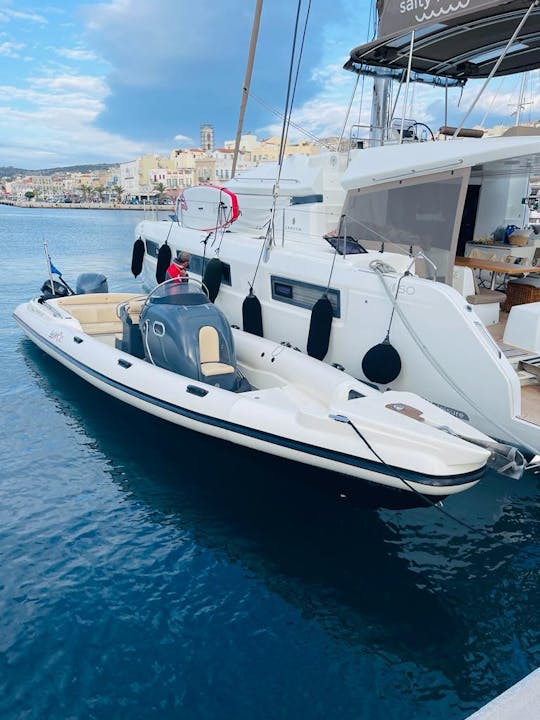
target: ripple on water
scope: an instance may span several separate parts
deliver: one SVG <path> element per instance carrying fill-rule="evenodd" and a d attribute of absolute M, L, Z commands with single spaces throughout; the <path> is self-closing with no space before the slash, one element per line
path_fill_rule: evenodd
<path fill-rule="evenodd" d="M 537 475 L 514 482 L 491 476 L 469 492 L 447 501 L 444 508 L 467 523 L 467 528 L 432 510 L 375 513 L 348 506 L 323 493 L 319 474 L 169 427 L 107 398 L 61 368 L 26 341 L 11 317 L 12 308 L 36 291 L 35 269 L 42 263 L 42 236 L 47 237 L 54 262 L 71 281 L 81 269 L 107 272 L 111 288 L 139 291 L 139 284 L 128 276 L 135 219 L 130 213 L 30 212 L 0 207 L 6 238 L 2 251 L 11 269 L 0 302 L 2 431 L 0 435 L 0 715 L 2 719 L 133 718 L 194 718 L 345 720 L 460 720 L 540 663 Z"/>

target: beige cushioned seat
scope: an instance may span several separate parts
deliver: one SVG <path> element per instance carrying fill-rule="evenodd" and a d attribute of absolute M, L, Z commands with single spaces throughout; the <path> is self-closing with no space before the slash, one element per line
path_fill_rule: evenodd
<path fill-rule="evenodd" d="M 473 305 L 481 305 L 493 303 L 497 303 L 502 306 L 506 301 L 506 294 L 496 290 L 492 290 L 488 288 L 480 287 L 478 280 L 473 274 L 475 293 L 476 294 L 467 296 L 467 302 Z"/>
<path fill-rule="evenodd" d="M 492 291 L 486 288 L 479 288 L 477 294 L 467 296 L 467 301 L 472 305 L 476 305 L 492 303 L 496 303 L 503 304 L 506 300 L 506 294 L 499 291 Z"/>
<path fill-rule="evenodd" d="M 209 376 L 232 373 L 235 371 L 233 366 L 220 362 L 219 349 L 219 337 L 216 329 L 211 326 L 202 326 L 199 331 L 199 358 L 202 375 Z"/>

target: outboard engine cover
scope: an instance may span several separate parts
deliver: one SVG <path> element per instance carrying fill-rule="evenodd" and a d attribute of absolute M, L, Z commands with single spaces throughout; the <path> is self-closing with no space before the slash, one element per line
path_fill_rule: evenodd
<path fill-rule="evenodd" d="M 223 313 L 200 291 L 193 291 L 180 284 L 168 287 L 165 295 L 152 297 L 141 312 L 140 321 L 146 360 L 160 367 L 190 378 L 236 392 L 248 389 L 236 366 L 234 347 L 231 329 Z"/>
<path fill-rule="evenodd" d="M 76 283 L 76 294 L 108 293 L 108 285 L 106 277 L 102 274 L 96 273 L 83 273 L 78 276 Z"/>
<path fill-rule="evenodd" d="M 67 296 L 71 294 L 69 290 L 66 285 L 61 282 L 57 280 L 53 280 L 52 285 L 50 280 L 46 280 L 42 286 L 41 291 L 43 299 L 47 300 L 56 297 L 63 297 Z"/>

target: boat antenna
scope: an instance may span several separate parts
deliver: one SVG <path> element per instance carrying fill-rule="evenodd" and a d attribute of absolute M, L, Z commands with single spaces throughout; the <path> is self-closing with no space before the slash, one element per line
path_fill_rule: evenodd
<path fill-rule="evenodd" d="M 503 51 L 497 60 L 488 76 L 484 82 L 472 104 L 453 134 L 452 139 L 454 139 L 458 137 L 466 122 L 490 81 L 496 73 L 507 54 L 509 50 L 514 44 L 517 37 L 533 10 L 538 4 L 540 0 L 534 0 L 531 4 L 508 41 Z"/>
<path fill-rule="evenodd" d="M 237 163 L 245 113 L 251 80 L 252 73 L 255 54 L 261 17 L 263 0 L 256 0 L 256 6 L 254 16 L 249 50 L 244 81 L 242 89 L 242 97 L 238 123 L 235 144 L 231 174 L 231 179 L 235 177 Z"/>

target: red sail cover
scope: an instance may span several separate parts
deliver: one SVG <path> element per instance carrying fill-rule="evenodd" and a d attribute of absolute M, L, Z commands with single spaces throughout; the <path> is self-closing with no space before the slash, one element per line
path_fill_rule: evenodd
<path fill-rule="evenodd" d="M 378 29 L 378 37 L 385 37 L 415 30 L 427 25 L 432 25 L 454 19 L 464 15 L 505 4 L 504 0 L 379 0 L 378 5 L 379 18 Z"/>

